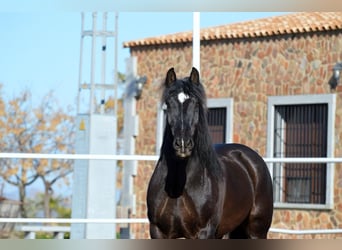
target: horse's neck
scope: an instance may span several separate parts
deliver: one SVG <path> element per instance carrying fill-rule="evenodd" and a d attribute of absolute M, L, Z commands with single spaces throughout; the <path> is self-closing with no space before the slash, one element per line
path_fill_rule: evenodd
<path fill-rule="evenodd" d="M 214 175 L 217 179 L 222 177 L 222 169 L 216 152 L 210 138 L 207 138 L 198 143 L 202 145 L 200 147 L 195 150 L 197 150 L 196 154 L 197 154 L 198 169 L 202 169 L 202 171 L 206 170 L 208 174 L 209 174 L 214 177 Z"/>
<path fill-rule="evenodd" d="M 186 160 L 176 159 L 175 157 L 171 157 L 171 155 L 164 155 L 165 163 L 167 167 L 167 174 L 165 182 L 165 190 L 170 197 L 174 198 L 178 198 L 183 193 L 187 178 L 187 173 L 186 175 L 188 160 Z"/>

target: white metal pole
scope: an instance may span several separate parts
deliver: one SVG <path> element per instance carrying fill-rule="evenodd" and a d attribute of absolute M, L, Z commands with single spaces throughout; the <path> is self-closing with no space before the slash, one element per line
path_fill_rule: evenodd
<path fill-rule="evenodd" d="M 198 12 L 194 12 L 193 15 L 193 67 L 196 67 L 199 72 L 200 72 L 200 13 Z"/>
<path fill-rule="evenodd" d="M 101 80 L 101 84 L 105 84 L 106 82 L 106 76 L 105 78 L 106 70 L 106 55 L 107 47 L 106 49 L 107 37 L 104 35 L 103 34 L 102 41 L 102 65 Z M 107 12 L 103 13 L 103 25 L 102 32 L 106 33 L 107 29 Z M 103 113 L 104 111 L 104 103 L 103 103 L 105 100 L 105 88 L 102 89 L 101 98 L 101 111 L 99 112 Z"/>
<path fill-rule="evenodd" d="M 79 70 L 79 79 L 78 88 L 77 105 L 77 114 L 81 113 L 80 112 L 80 97 L 81 93 L 82 75 L 82 71 L 83 63 L 82 65 L 83 59 L 83 47 L 84 29 L 84 14 L 82 11 L 81 16 L 81 31 L 80 48 L 80 53 Z"/>
<path fill-rule="evenodd" d="M 115 34 L 115 38 L 114 59 L 114 99 L 114 114 L 117 119 L 118 105 L 118 68 L 117 70 L 118 64 L 118 14 L 116 11 L 115 16 L 115 31 L 114 29 Z"/>
<path fill-rule="evenodd" d="M 91 87 L 90 94 L 90 115 L 94 113 L 94 105 L 95 79 L 95 72 L 96 48 L 96 29 L 97 13 L 95 12 L 91 15 L 93 16 L 93 20 L 92 39 L 92 43 L 91 62 L 91 72 L 90 79 L 91 77 L 90 83 Z"/>

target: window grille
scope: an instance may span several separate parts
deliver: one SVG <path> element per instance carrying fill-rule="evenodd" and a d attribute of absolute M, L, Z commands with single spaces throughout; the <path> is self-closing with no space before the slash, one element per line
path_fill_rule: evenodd
<path fill-rule="evenodd" d="M 274 157 L 327 157 L 327 144 L 328 104 L 324 103 L 318 104 L 284 105 L 275 105 L 274 124 Z M 274 168 L 273 177 L 275 201 L 291 203 L 325 204 L 326 200 L 326 180 L 327 171 L 326 164 L 320 164 L 314 163 L 308 164 L 294 163 L 279 164 Z"/>
<path fill-rule="evenodd" d="M 226 108 L 209 108 L 208 111 L 208 121 L 209 129 L 213 144 L 225 143 L 226 133 L 226 120 L 227 112 Z"/>

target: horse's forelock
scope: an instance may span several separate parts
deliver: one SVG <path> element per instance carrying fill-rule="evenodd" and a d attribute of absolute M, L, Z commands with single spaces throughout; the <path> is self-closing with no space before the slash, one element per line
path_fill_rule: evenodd
<path fill-rule="evenodd" d="M 189 77 L 187 77 L 181 80 L 176 80 L 173 84 L 168 86 L 165 84 L 162 85 L 163 89 L 162 90 L 162 103 L 165 103 L 166 100 L 172 96 L 181 92 L 183 92 L 187 95 L 193 97 L 195 97 L 198 101 L 202 109 L 203 109 L 205 113 L 207 109 L 207 101 L 205 91 L 203 86 L 201 83 L 197 84 L 190 82 Z"/>

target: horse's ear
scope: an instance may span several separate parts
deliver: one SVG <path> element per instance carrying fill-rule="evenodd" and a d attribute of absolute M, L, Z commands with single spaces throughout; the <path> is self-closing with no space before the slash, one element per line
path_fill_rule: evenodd
<path fill-rule="evenodd" d="M 189 78 L 191 82 L 195 84 L 199 84 L 200 83 L 199 74 L 198 70 L 194 67 L 192 67 L 192 70 Z"/>
<path fill-rule="evenodd" d="M 169 69 L 166 76 L 165 85 L 168 87 L 174 82 L 176 81 L 176 75 L 173 67 Z"/>

